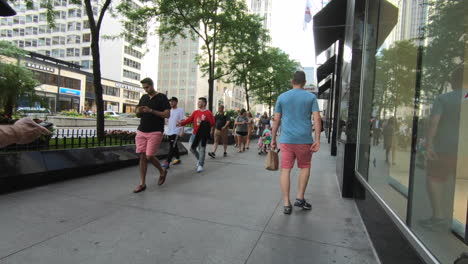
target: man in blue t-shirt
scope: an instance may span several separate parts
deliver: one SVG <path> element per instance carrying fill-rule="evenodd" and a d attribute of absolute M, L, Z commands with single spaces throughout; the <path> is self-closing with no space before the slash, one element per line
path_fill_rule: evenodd
<path fill-rule="evenodd" d="M 298 167 L 301 169 L 299 181 L 299 190 L 294 206 L 307 210 L 311 210 L 312 206 L 304 200 L 304 195 L 310 174 L 312 154 L 320 149 L 320 136 L 322 123 L 316 96 L 303 88 L 306 82 L 304 71 L 295 72 L 291 81 L 293 88 L 279 96 L 275 108 L 275 115 L 273 129 L 272 148 L 276 150 L 277 144 L 277 134 L 279 126 L 281 126 L 280 147 L 282 153 L 281 158 L 281 187 L 284 205 L 284 214 L 291 214 L 292 208 L 289 197 L 290 189 L 290 173 L 297 158 Z M 313 116 L 315 127 L 315 142 L 312 136 L 312 127 L 311 116 Z"/>

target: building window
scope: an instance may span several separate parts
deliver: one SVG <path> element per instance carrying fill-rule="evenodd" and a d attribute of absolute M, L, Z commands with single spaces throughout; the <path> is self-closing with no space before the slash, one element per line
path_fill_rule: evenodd
<path fill-rule="evenodd" d="M 82 62 L 81 60 L 81 65 L 83 68 L 84 69 L 91 69 L 93 66 L 93 62 L 90 60 L 83 60 Z"/>
<path fill-rule="evenodd" d="M 83 34 L 83 43 L 87 43 L 91 41 L 91 34 L 89 33 L 85 33 L 87 34 Z"/>
<path fill-rule="evenodd" d="M 113 96 L 119 97 L 120 95 L 120 88 L 113 87 L 109 86 L 103 85 L 103 94 Z"/>
<path fill-rule="evenodd" d="M 129 71 L 125 69 L 123 71 L 123 76 L 130 79 L 136 80 L 140 80 L 140 74 L 134 73 L 136 72 Z"/>
<path fill-rule="evenodd" d="M 92 53 L 90 53 L 90 49 L 89 47 L 86 47 L 82 48 L 82 56 L 88 56 Z"/>
<path fill-rule="evenodd" d="M 39 21 L 41 21 L 42 22 L 47 20 L 47 16 L 46 13 L 40 13 L 39 16 Z"/>
<path fill-rule="evenodd" d="M 90 27 L 89 22 L 90 21 L 86 20 L 84 21 L 83 22 L 83 29 L 89 29 Z"/>
<path fill-rule="evenodd" d="M 132 60 L 128 59 L 129 58 L 124 58 L 124 65 L 137 69 L 140 69 L 141 68 L 141 64 Z"/>
<path fill-rule="evenodd" d="M 123 97 L 127 99 L 139 100 L 140 98 L 140 93 L 132 91 L 124 90 L 123 93 Z"/>

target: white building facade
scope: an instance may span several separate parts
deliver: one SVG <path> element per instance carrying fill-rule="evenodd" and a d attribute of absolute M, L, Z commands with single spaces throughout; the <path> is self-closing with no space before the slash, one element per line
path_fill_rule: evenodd
<path fill-rule="evenodd" d="M 91 41 L 91 35 L 85 7 L 69 3 L 65 0 L 55 0 L 54 4 L 56 28 L 49 28 L 47 21 L 46 1 L 33 1 L 33 7 L 28 9 L 23 3 L 14 6 L 17 16 L 0 18 L 0 38 L 12 42 L 20 48 L 80 65 L 84 71 L 92 72 L 93 65 L 90 45 Z M 143 51 L 140 47 L 133 47 L 124 39 L 109 40 L 101 37 L 105 35 L 117 35 L 122 32 L 123 27 L 118 18 L 113 18 L 109 12 L 104 17 L 101 29 L 100 49 L 101 59 L 101 71 L 103 77 L 134 85 L 140 85 Z M 93 1 L 93 9 L 96 19 L 100 11 L 97 6 L 98 1 Z"/>

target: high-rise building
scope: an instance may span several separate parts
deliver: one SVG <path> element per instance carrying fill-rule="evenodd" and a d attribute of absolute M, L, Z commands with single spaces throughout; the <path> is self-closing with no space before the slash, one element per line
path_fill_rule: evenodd
<path fill-rule="evenodd" d="M 314 67 L 304 67 L 303 69 L 306 75 L 306 81 L 307 81 L 306 85 L 316 85 L 315 72 L 315 71 Z"/>
<path fill-rule="evenodd" d="M 249 8 L 251 13 L 260 15 L 260 16 L 264 17 L 264 27 L 269 30 L 271 29 L 272 16 L 272 12 L 273 0 L 250 0 L 250 4 Z"/>
<path fill-rule="evenodd" d="M 417 44 L 421 35 L 423 26 L 427 24 L 428 16 L 428 5 L 426 4 L 427 0 L 391 0 L 389 1 L 399 9 L 398 18 L 398 22 L 395 28 L 389 37 L 387 42 L 392 43 L 398 41 L 404 40 L 408 40 L 412 41 Z"/>
<path fill-rule="evenodd" d="M 80 65 L 83 70 L 91 72 L 93 64 L 90 45 L 91 41 L 90 29 L 85 7 L 71 3 L 66 0 L 54 0 L 53 7 L 56 13 L 55 21 L 56 27 L 52 28 L 47 25 L 47 1 L 34 0 L 33 5 L 30 9 L 21 0 L 14 8 L 18 15 L 0 19 L 0 35 L 2 39 L 15 43 L 18 47 L 44 55 L 49 56 Z M 130 84 L 139 85 L 141 74 L 143 51 L 141 47 L 131 47 L 128 41 L 124 39 L 100 39 L 101 66 L 102 76 L 111 79 Z M 113 18 L 108 12 L 104 18 L 101 29 L 101 35 L 117 35 L 122 32 L 123 27 L 118 18 Z M 93 0 L 93 12 L 97 19 L 99 9 L 97 0 Z M 132 2 L 137 6 L 137 2 Z"/>
<path fill-rule="evenodd" d="M 202 44 L 199 39 L 195 39 L 178 37 L 174 40 L 175 44 L 168 48 L 164 44 L 160 38 L 158 65 L 158 75 L 157 88 L 159 92 L 166 93 L 168 97 L 174 96 L 178 98 L 180 107 L 184 108 L 185 112 L 189 113 L 193 111 L 197 108 L 197 101 L 199 97 L 204 97 L 208 98 L 209 93 L 208 76 L 201 71 L 195 57 L 200 53 Z M 230 109 L 245 108 L 245 96 L 242 88 L 229 83 L 225 83 L 221 80 L 215 80 L 213 95 L 213 111 L 217 111 L 219 103 L 225 105 L 227 110 Z"/>
<path fill-rule="evenodd" d="M 200 75 L 198 65 L 196 61 L 196 57 L 199 51 L 199 40 L 195 39 L 178 37 L 173 41 L 177 44 L 167 48 L 160 38 L 158 65 L 158 73 L 157 90 L 160 92 L 165 93 L 170 97 L 174 96 L 178 98 L 180 107 L 184 108 L 186 112 L 191 112 L 196 109 L 197 83 Z"/>

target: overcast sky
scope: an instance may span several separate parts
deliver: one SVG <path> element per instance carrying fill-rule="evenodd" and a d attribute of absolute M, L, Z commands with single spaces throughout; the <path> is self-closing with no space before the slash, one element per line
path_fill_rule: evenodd
<path fill-rule="evenodd" d="M 310 22 L 305 30 L 303 29 L 306 0 L 273 0 L 273 13 L 271 34 L 273 41 L 273 45 L 282 49 L 289 54 L 291 58 L 300 62 L 303 67 L 315 66 L 315 61 L 314 44 L 312 28 L 312 22 Z M 321 9 L 321 0 L 310 0 L 312 7 L 312 16 Z"/>
<path fill-rule="evenodd" d="M 315 66 L 315 61 L 314 44 L 312 28 L 312 21 L 308 24 L 306 30 L 303 29 L 306 0 L 273 0 L 272 28 L 270 33 L 272 37 L 272 45 L 280 48 L 290 55 L 291 58 L 300 62 L 303 67 Z M 142 70 L 142 78 L 146 77 L 150 77 L 156 80 L 157 76 L 158 48 L 158 37 L 152 37 L 147 43 L 149 51 L 144 59 L 144 64 Z M 310 0 L 312 7 L 312 15 L 319 11 L 321 7 L 322 0 Z"/>

